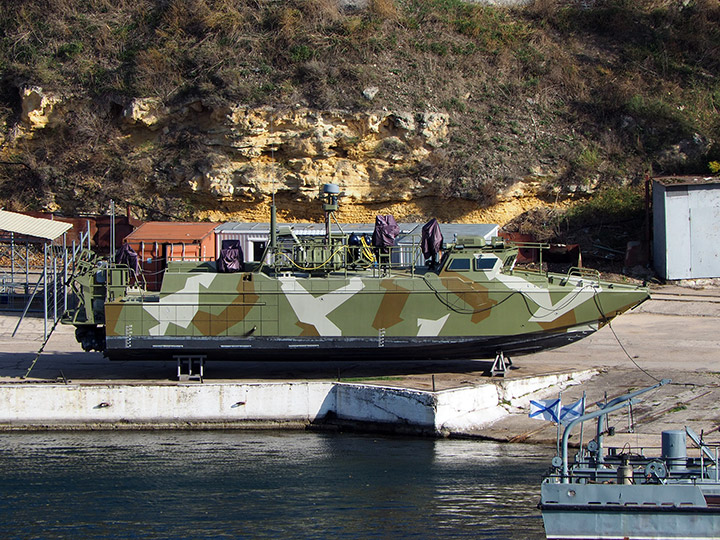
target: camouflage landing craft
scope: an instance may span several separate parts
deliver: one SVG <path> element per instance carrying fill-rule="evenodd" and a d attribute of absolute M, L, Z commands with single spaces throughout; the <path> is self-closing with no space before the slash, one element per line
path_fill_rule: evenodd
<path fill-rule="evenodd" d="M 128 265 L 99 261 L 89 251 L 81 263 L 72 284 L 79 304 L 66 314 L 62 322 L 76 326 L 76 337 L 85 350 L 100 350 L 112 359 L 159 359 L 174 355 L 196 355 L 233 360 L 259 359 L 405 359 L 494 358 L 498 353 L 521 354 L 566 345 L 590 334 L 620 314 L 650 298 L 646 287 L 601 281 L 596 272 L 573 268 L 567 275 L 515 269 L 518 246 L 479 237 L 466 237 L 442 246 L 442 259 L 436 264 L 424 265 L 419 243 L 412 246 L 373 247 L 365 239 L 330 233 L 330 216 L 337 207 L 337 186 L 325 185 L 326 236 L 300 239 L 289 230 L 277 230 L 274 206 L 271 210 L 270 241 L 262 263 L 240 263 L 236 272 L 221 262 L 169 262 L 159 292 L 146 291 L 138 274 Z M 392 261 L 411 261 L 403 265 Z"/>

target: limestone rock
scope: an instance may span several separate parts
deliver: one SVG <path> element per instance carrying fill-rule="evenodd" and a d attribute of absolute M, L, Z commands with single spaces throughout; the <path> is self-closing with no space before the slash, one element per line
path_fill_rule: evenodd
<path fill-rule="evenodd" d="M 314 199 L 323 183 L 337 183 L 346 197 L 363 202 L 406 200 L 413 196 L 432 194 L 437 188 L 433 183 L 408 181 L 403 171 L 428 158 L 443 142 L 448 135 L 449 115 L 433 113 L 387 112 L 355 113 L 339 110 L 318 111 L 300 107 L 288 110 L 277 110 L 269 107 L 255 108 L 238 105 L 226 108 L 223 116 L 214 111 L 211 116 L 219 121 L 212 128 L 212 145 L 219 153 L 197 165 L 201 176 L 188 179 L 192 190 L 205 190 L 220 198 L 254 195 L 268 195 L 274 192 L 288 192 L 298 200 Z"/>
<path fill-rule="evenodd" d="M 369 0 L 338 0 L 338 6 L 341 10 L 348 11 L 356 11 L 367 8 Z"/>
<path fill-rule="evenodd" d="M 129 125 L 138 125 L 154 131 L 162 127 L 168 115 L 167 109 L 160 100 L 153 98 L 135 98 L 123 109 L 123 121 Z"/>
<path fill-rule="evenodd" d="M 515 199 L 522 199 L 520 198 L 535 196 L 540 190 L 540 181 L 528 178 L 524 179 L 519 179 L 514 182 L 504 189 L 498 194 L 498 201 L 509 201 Z"/>
<path fill-rule="evenodd" d="M 441 113 L 424 113 L 420 115 L 419 124 L 420 134 L 426 138 L 427 144 L 433 147 L 440 147 L 448 133 L 449 123 L 449 118 L 447 114 Z"/>
<path fill-rule="evenodd" d="M 136 98 L 124 103 L 120 119 L 125 129 L 124 138 L 131 130 L 139 142 L 151 140 L 159 152 L 146 155 L 151 162 L 145 169 L 151 170 L 159 163 L 173 185 L 227 201 L 237 198 L 260 197 L 283 192 L 300 201 L 315 199 L 323 183 L 339 184 L 344 197 L 359 203 L 390 202 L 440 194 L 441 185 L 425 175 L 425 181 L 417 181 L 418 170 L 428 170 L 429 164 L 442 160 L 442 146 L 448 137 L 450 115 L 420 111 L 379 111 L 316 110 L 301 106 L 285 109 L 207 103 L 197 99 L 169 108 L 161 100 L 153 98 Z M 28 87 L 23 92 L 23 121 L 35 130 L 64 121 L 57 108 L 62 104 L 62 111 L 73 106 L 72 102 L 46 93 L 40 87 Z M 170 162 L 165 144 L 189 140 L 188 149 L 177 153 Z"/>
<path fill-rule="evenodd" d="M 414 116 L 410 113 L 394 113 L 389 116 L 389 118 L 395 128 L 399 130 L 404 131 L 408 133 L 414 133 L 416 129 L 416 124 Z"/>
<path fill-rule="evenodd" d="M 40 86 L 30 86 L 21 89 L 21 104 L 22 108 L 21 117 L 22 121 L 29 125 L 30 129 L 41 129 L 47 127 L 55 127 L 60 121 L 56 110 L 56 106 L 63 101 L 61 97 L 50 93 L 46 93 Z"/>
<path fill-rule="evenodd" d="M 368 87 L 363 90 L 363 95 L 366 99 L 371 100 L 373 100 L 379 91 L 379 88 L 375 86 L 371 86 L 373 87 Z"/>
<path fill-rule="evenodd" d="M 199 183 L 194 177 L 194 185 L 206 189 L 214 195 L 222 198 L 231 196 L 235 193 L 234 179 L 235 166 L 226 156 L 219 154 L 211 154 L 199 166 L 200 172 L 202 176 Z"/>

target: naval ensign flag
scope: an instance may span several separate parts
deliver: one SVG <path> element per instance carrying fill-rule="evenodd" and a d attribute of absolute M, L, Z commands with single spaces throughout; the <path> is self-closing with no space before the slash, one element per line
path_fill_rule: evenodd
<path fill-rule="evenodd" d="M 559 422 L 559 416 L 561 405 L 560 397 L 555 399 L 547 400 L 530 400 L 530 411 L 529 418 L 541 419 L 555 422 Z"/>
<path fill-rule="evenodd" d="M 560 421 L 563 423 L 567 423 L 583 415 L 585 407 L 585 396 L 571 405 L 567 406 L 562 406 L 560 414 Z"/>

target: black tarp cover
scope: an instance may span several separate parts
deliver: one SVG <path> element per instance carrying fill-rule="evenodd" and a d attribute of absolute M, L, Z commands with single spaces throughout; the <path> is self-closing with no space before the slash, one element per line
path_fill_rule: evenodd
<path fill-rule="evenodd" d="M 391 215 L 377 215 L 372 240 L 373 247 L 386 248 L 394 245 L 395 238 L 400 230 L 393 216 Z"/>
<path fill-rule="evenodd" d="M 228 240 L 223 240 L 222 243 L 220 255 L 216 262 L 217 271 L 221 273 L 230 273 L 244 271 L 244 255 L 238 239 L 230 239 Z"/>
<path fill-rule="evenodd" d="M 421 249 L 425 259 L 430 259 L 436 256 L 442 248 L 443 238 L 439 224 L 435 218 L 433 218 L 422 227 L 421 244 Z"/>
<path fill-rule="evenodd" d="M 129 244 L 125 243 L 116 251 L 115 258 L 116 264 L 123 264 L 127 266 L 136 274 L 140 274 L 140 268 L 138 255 Z"/>

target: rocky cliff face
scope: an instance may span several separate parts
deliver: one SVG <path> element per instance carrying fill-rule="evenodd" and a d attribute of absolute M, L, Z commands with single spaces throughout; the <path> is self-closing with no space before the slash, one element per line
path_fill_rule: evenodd
<path fill-rule="evenodd" d="M 448 220 L 506 220 L 536 203 L 532 197 L 521 205 L 517 200 L 532 194 L 537 182 L 521 182 L 512 186 L 495 210 L 478 215 L 478 205 L 465 201 L 457 202 L 452 211 L 436 199 L 442 195 L 443 180 L 431 171 L 443 160 L 451 125 L 449 114 L 420 111 L 398 111 L 352 112 L 341 110 L 318 111 L 303 107 L 279 109 L 269 107 L 253 108 L 241 105 L 213 105 L 197 100 L 170 109 L 157 100 L 137 98 L 117 104 L 113 122 L 119 129 L 107 134 L 131 143 L 133 149 L 150 148 L 149 158 L 157 168 L 159 163 L 178 191 L 193 193 L 202 198 L 216 201 L 216 206 L 207 205 L 193 217 L 217 219 L 264 219 L 251 208 L 275 193 L 296 209 L 285 217 L 303 219 L 303 210 L 298 207 L 315 200 L 324 182 L 340 185 L 346 220 L 368 221 L 383 207 L 399 216 L 423 219 L 432 214 Z M 28 87 L 22 90 L 22 112 L 20 129 L 15 131 L 9 147 L 29 143 L 44 131 L 61 128 L 77 107 L 72 98 L 49 93 L 38 87 Z"/>
<path fill-rule="evenodd" d="M 551 193 L 553 171 L 541 165 L 530 169 L 529 175 L 507 182 L 493 193 L 491 205 L 463 199 L 448 199 L 444 189 L 449 179 L 442 174 L 453 126 L 450 114 L 421 111 L 396 111 L 352 112 L 344 110 L 316 110 L 305 107 L 281 108 L 210 104 L 196 99 L 171 109 L 152 97 L 115 101 L 106 113 L 107 129 L 100 144 L 107 146 L 122 142 L 126 148 L 123 160 L 141 162 L 147 174 L 145 191 L 131 200 L 154 208 L 164 197 L 190 202 L 183 219 L 267 221 L 267 202 L 273 193 L 282 199 L 281 216 L 290 222 L 320 219 L 316 200 L 323 184 L 334 183 L 342 188 L 340 219 L 349 222 L 369 222 L 379 213 L 393 213 L 398 219 L 422 221 L 434 216 L 442 221 L 506 223 L 536 206 L 565 206 L 573 193 Z M 71 116 L 75 126 L 84 122 L 77 111 L 89 109 L 71 97 L 54 94 L 35 86 L 22 89 L 20 123 L 6 132 L 2 151 L 6 156 L 18 147 L 46 144 L 54 131 L 68 130 Z M 70 209 L 50 198 L 44 205 L 44 210 L 72 212 L 96 209 L 83 206 L 81 191 L 76 189 L 78 202 Z M 677 149 L 672 159 L 686 159 L 690 151 L 706 151 L 707 141 L 699 139 Z M 585 192 L 593 191 L 595 184 L 591 182 L 573 188 Z M 127 185 L 143 183 L 135 176 L 120 179 Z M 102 191 L 102 179 L 97 179 L 101 199 L 113 196 Z M 152 187 L 164 184 L 163 191 Z M 98 118 L 87 118 L 89 124 Z"/>
<path fill-rule="evenodd" d="M 124 106 L 121 116 L 124 137 L 131 137 L 141 145 L 150 143 L 160 148 L 179 131 L 191 131 L 197 142 L 207 149 L 203 156 L 185 155 L 172 169 L 172 176 L 194 191 L 206 192 L 221 200 L 239 197 L 288 193 L 298 200 L 315 199 L 320 185 L 331 182 L 338 184 L 348 199 L 355 202 L 386 202 L 438 194 L 430 179 L 418 184 L 397 182 L 423 164 L 431 164 L 446 141 L 450 120 L 448 114 L 404 111 L 357 113 L 340 110 L 318 111 L 300 107 L 288 110 L 279 110 L 267 107 L 253 109 L 245 106 L 209 106 L 200 101 L 193 101 L 181 107 L 169 109 L 154 99 L 134 99 Z M 63 123 L 63 114 L 72 107 L 71 100 L 44 92 L 40 87 L 23 89 L 22 104 L 23 138 L 32 138 L 37 131 L 57 127 Z"/>
<path fill-rule="evenodd" d="M 281 111 L 268 108 L 252 109 L 242 106 L 206 111 L 211 120 L 202 136 L 210 150 L 207 156 L 185 179 L 193 190 L 205 190 L 220 198 L 283 192 L 290 194 L 298 201 L 316 198 L 320 184 L 332 182 L 339 185 L 348 199 L 355 202 L 381 202 L 407 199 L 433 194 L 433 186 L 428 183 L 398 183 L 397 179 L 424 162 L 432 162 L 447 136 L 449 119 L 446 114 L 400 112 L 352 113 L 345 111 L 314 111 L 303 108 Z"/>

